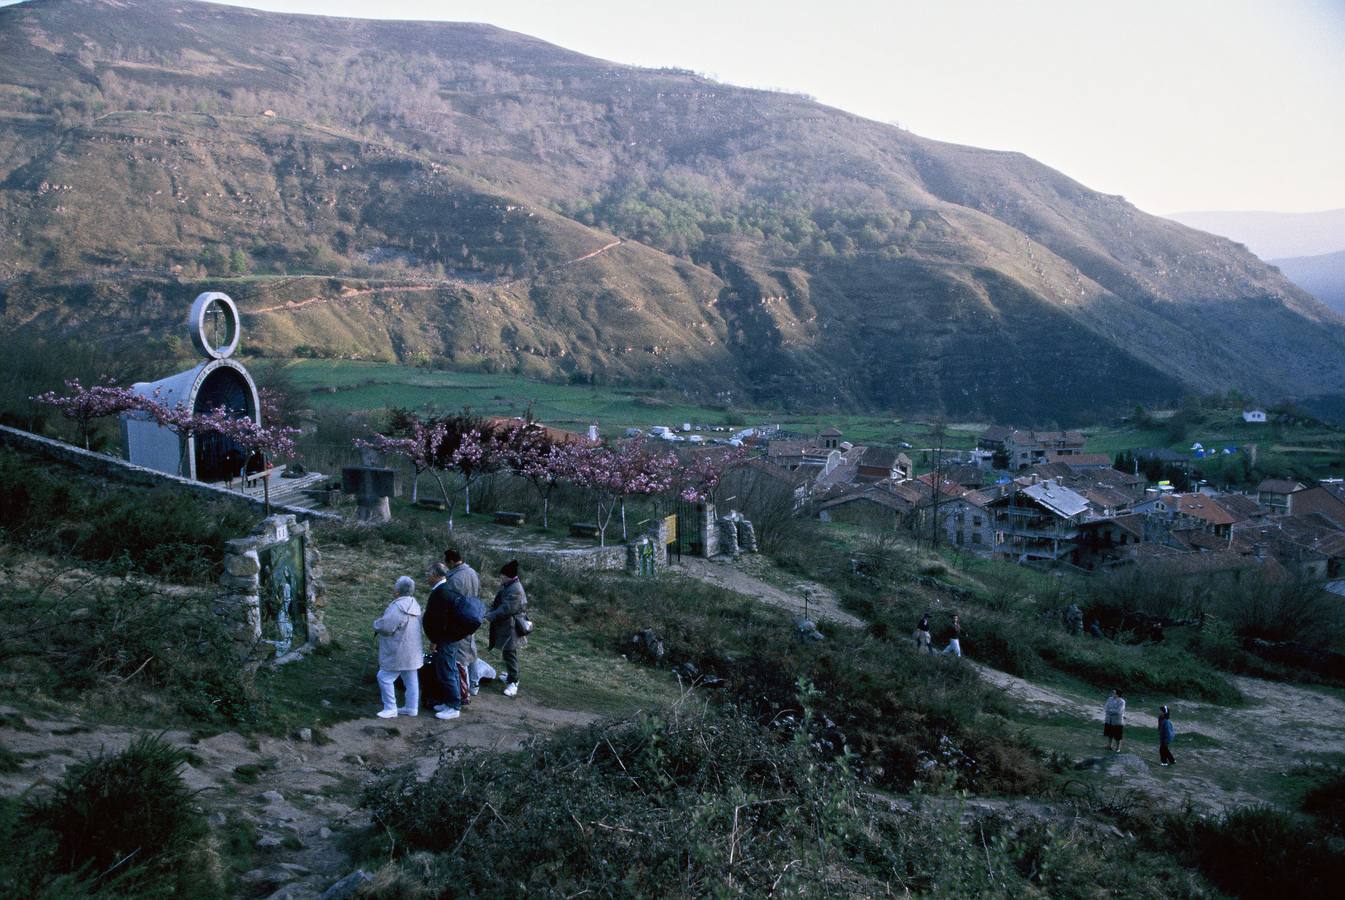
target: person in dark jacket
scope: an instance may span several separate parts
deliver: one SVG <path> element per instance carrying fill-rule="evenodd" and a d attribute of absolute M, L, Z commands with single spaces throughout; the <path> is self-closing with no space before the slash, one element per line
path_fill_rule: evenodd
<path fill-rule="evenodd" d="M 519 650 L 526 645 L 526 637 L 523 633 L 527 603 L 525 592 L 519 578 L 519 563 L 512 559 L 501 568 L 502 584 L 485 616 L 485 620 L 489 625 L 489 648 L 500 648 L 506 669 L 504 696 L 517 696 L 519 677 Z"/>
<path fill-rule="evenodd" d="M 931 654 L 935 652 L 930 631 L 930 613 L 926 612 L 919 621 L 915 630 L 914 635 L 917 651 L 924 650 Z"/>
<path fill-rule="evenodd" d="M 945 654 L 952 652 L 958 657 L 962 656 L 961 640 L 963 636 L 963 628 L 958 615 L 954 614 L 950 625 L 946 633 L 948 644 L 942 652 Z"/>
<path fill-rule="evenodd" d="M 1165 705 L 1160 707 L 1160 713 L 1158 720 L 1160 765 L 1165 767 L 1175 764 L 1175 759 L 1170 750 L 1170 745 L 1175 735 L 1175 728 L 1171 720 L 1169 708 Z"/>
<path fill-rule="evenodd" d="M 448 640 L 448 629 L 454 602 L 447 578 L 449 570 L 445 564 L 436 562 L 429 567 L 427 575 L 432 586 L 423 617 L 423 630 L 432 647 L 432 662 L 439 685 L 446 695 L 446 702 L 436 706 L 436 718 L 449 721 L 460 716 L 462 701 L 457 670 L 457 642 Z"/>

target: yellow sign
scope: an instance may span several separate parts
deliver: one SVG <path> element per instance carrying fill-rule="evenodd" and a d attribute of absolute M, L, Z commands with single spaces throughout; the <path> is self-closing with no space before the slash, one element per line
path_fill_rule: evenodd
<path fill-rule="evenodd" d="M 677 540 L 678 532 L 678 517 L 674 514 L 667 516 L 664 520 L 664 525 L 667 543 L 671 543 Z"/>

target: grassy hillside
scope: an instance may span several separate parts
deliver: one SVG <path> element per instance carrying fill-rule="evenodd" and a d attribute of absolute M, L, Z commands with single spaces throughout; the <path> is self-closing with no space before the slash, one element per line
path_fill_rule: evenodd
<path fill-rule="evenodd" d="M 728 87 L 685 72 L 622 67 L 482 25 L 338 20 L 157 0 L 38 0 L 0 10 L 0 326 L 70 333 L 100 314 L 110 340 L 134 341 L 176 322 L 192 292 L 207 284 L 243 295 L 252 345 L 271 353 L 446 363 L 533 376 L 624 384 L 674 384 L 704 399 L 730 389 L 742 400 L 1045 420 L 1080 417 L 1093 407 L 1168 400 L 1186 391 L 1240 387 L 1262 396 L 1336 394 L 1345 379 L 1345 325 L 1241 247 L 1141 213 L 1121 198 L 1099 194 L 1021 155 L 940 144 L 791 95 Z"/>

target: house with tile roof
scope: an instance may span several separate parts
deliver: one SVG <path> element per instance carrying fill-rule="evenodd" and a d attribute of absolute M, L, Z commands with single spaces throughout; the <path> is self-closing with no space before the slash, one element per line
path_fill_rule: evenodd
<path fill-rule="evenodd" d="M 997 533 L 997 553 L 1021 560 L 1066 560 L 1076 543 L 1079 525 L 1089 518 L 1089 506 L 1086 498 L 1057 481 L 1047 481 L 1027 485 L 987 504 L 995 516 L 994 527 Z"/>

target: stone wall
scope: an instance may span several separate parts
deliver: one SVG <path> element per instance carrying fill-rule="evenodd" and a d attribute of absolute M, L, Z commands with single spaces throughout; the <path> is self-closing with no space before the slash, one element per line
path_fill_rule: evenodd
<path fill-rule="evenodd" d="M 106 479 L 146 487 L 168 484 L 210 500 L 224 500 L 240 504 L 259 512 L 265 512 L 264 500 L 212 485 L 138 466 L 117 458 L 85 450 L 70 444 L 7 426 L 0 426 L 0 445 L 6 445 L 25 452 L 35 453 L 49 459 Z M 302 520 L 321 519 L 340 520 L 339 515 L 304 508 L 271 504 L 272 512 L 288 514 Z"/>
<path fill-rule="evenodd" d="M 528 550 L 511 550 L 519 559 L 534 558 L 543 559 L 547 563 L 572 572 L 603 570 L 621 570 L 627 567 L 627 546 L 623 544 L 615 544 L 603 547 L 564 549 Z"/>
<path fill-rule="evenodd" d="M 261 565 L 260 552 L 271 546 L 281 543 L 296 535 L 303 539 L 304 600 L 307 641 L 291 647 L 286 654 L 274 658 L 278 663 L 298 658 L 314 647 L 329 643 L 330 637 L 324 623 L 325 601 L 320 564 L 320 553 L 314 544 L 308 522 L 300 521 L 292 513 L 266 517 L 249 536 L 226 542 L 223 573 L 220 579 L 222 593 L 215 603 L 214 612 L 225 618 L 234 630 L 239 658 L 257 663 L 274 657 L 274 649 L 263 641 Z"/>

